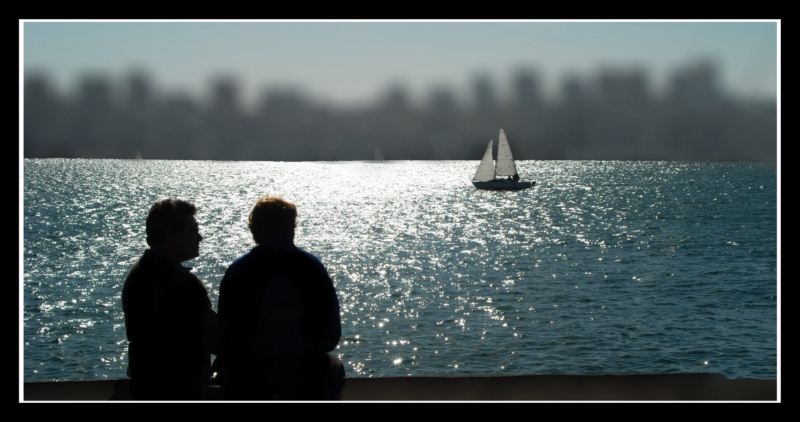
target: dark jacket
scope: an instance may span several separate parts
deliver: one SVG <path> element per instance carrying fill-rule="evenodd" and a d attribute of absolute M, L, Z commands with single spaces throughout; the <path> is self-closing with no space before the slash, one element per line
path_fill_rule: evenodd
<path fill-rule="evenodd" d="M 249 394 L 260 389 L 279 389 L 291 382 L 302 382 L 303 377 L 314 379 L 313 372 L 325 367 L 328 361 L 325 353 L 334 350 L 341 336 L 340 307 L 333 284 L 324 266 L 316 257 L 296 247 L 278 248 L 259 245 L 230 265 L 220 285 L 219 314 L 223 337 L 222 354 L 225 366 L 223 384 L 229 392 L 239 390 Z M 273 386 L 265 387 L 269 382 Z"/>
<path fill-rule="evenodd" d="M 123 289 L 122 298 L 126 330 L 129 343 L 129 371 L 132 393 L 138 398 L 163 399 L 188 399 L 197 398 L 208 377 L 210 362 L 208 339 L 209 319 L 215 318 L 207 292 L 200 280 L 187 269 L 178 264 L 171 263 L 147 249 L 127 275 Z"/>

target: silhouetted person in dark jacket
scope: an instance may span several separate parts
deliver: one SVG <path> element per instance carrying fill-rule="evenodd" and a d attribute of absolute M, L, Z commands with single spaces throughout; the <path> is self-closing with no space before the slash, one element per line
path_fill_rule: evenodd
<path fill-rule="evenodd" d="M 294 205 L 277 197 L 262 197 L 256 204 L 249 215 L 249 226 L 257 246 L 233 262 L 227 270 L 220 286 L 219 313 L 223 336 L 222 356 L 224 360 L 222 383 L 226 398 L 243 400 L 282 399 L 322 400 L 339 398 L 343 384 L 344 370 L 338 358 L 328 353 L 335 349 L 341 334 L 340 307 L 332 281 L 320 260 L 294 245 L 294 239 L 297 211 Z"/>
<path fill-rule="evenodd" d="M 198 400 L 210 376 L 210 352 L 216 353 L 218 323 L 206 290 L 201 281 L 180 263 L 198 256 L 201 237 L 195 217 L 196 207 L 187 201 L 169 198 L 158 202 L 151 207 L 146 222 L 147 243 L 149 247 L 128 273 L 123 289 L 122 298 L 126 330 L 129 343 L 129 359 L 128 374 L 131 379 L 131 393 L 136 399 L 153 400 Z"/>

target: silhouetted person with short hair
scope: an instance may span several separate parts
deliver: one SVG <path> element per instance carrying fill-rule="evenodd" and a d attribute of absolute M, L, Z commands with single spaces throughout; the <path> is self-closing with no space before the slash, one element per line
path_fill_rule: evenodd
<path fill-rule="evenodd" d="M 278 197 L 268 196 L 258 200 L 249 216 L 249 226 L 257 246 L 233 262 L 227 270 L 220 286 L 219 313 L 223 336 L 222 356 L 224 360 L 222 383 L 226 398 L 241 400 L 286 399 L 322 400 L 339 398 L 344 380 L 344 370 L 340 360 L 328 352 L 334 350 L 341 336 L 340 307 L 334 287 L 326 269 L 319 259 L 294 245 L 297 211 L 294 205 Z"/>
<path fill-rule="evenodd" d="M 199 244 L 202 239 L 194 216 L 196 209 L 194 205 L 184 200 L 170 198 L 156 202 L 150 209 L 146 222 L 147 243 L 150 247 L 130 270 L 125 280 L 122 295 L 126 332 L 129 343 L 129 357 L 128 374 L 131 378 L 130 389 L 134 398 L 148 400 L 200 400 L 202 390 L 207 384 L 210 373 L 210 353 L 216 353 L 218 323 L 203 283 L 180 263 L 199 256 Z"/>

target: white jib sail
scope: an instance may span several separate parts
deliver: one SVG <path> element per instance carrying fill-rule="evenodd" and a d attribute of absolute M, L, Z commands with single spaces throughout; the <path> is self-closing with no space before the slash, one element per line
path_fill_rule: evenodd
<path fill-rule="evenodd" d="M 487 148 L 479 165 L 474 176 L 473 181 L 482 182 L 494 180 L 495 176 L 495 171 L 494 164 L 492 156 L 492 152 L 493 140 L 490 140 L 488 144 Z"/>

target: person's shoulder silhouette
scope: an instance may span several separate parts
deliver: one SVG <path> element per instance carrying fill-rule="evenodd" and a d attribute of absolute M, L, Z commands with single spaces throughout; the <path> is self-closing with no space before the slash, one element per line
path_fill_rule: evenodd
<path fill-rule="evenodd" d="M 226 362 L 223 383 L 226 397 L 236 399 L 334 399 L 340 396 L 344 375 L 343 366 L 337 358 L 329 354 L 337 345 L 341 335 L 339 304 L 333 284 L 324 266 L 319 259 L 294 245 L 294 237 L 297 214 L 296 206 L 280 198 L 267 196 L 260 199 L 250 213 L 249 226 L 257 246 L 233 262 L 228 269 L 220 285 L 219 308 L 223 337 L 223 356 Z"/>
<path fill-rule="evenodd" d="M 183 200 L 170 198 L 156 202 L 150 209 L 146 222 L 147 242 L 149 246 L 127 274 L 123 287 L 122 298 L 126 332 L 129 343 L 128 357 L 131 394 L 138 399 L 161 400 L 186 400 L 199 399 L 210 374 L 210 352 L 214 351 L 213 341 L 216 319 L 207 292 L 202 282 L 180 263 L 199 256 L 199 244 L 202 239 L 195 216 L 195 205 Z"/>

